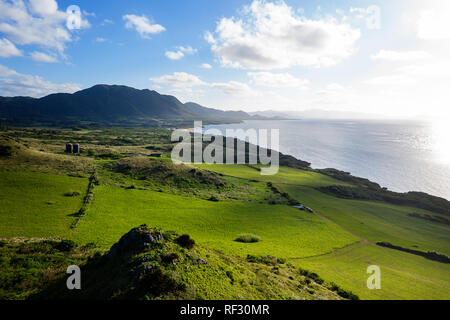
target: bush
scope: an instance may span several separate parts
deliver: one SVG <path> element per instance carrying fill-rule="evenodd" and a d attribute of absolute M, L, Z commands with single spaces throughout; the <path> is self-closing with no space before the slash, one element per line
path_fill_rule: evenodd
<path fill-rule="evenodd" d="M 12 155 L 13 154 L 13 150 L 11 146 L 0 145 L 0 157 L 8 157 Z"/>
<path fill-rule="evenodd" d="M 208 200 L 210 201 L 217 202 L 220 200 L 215 196 L 211 196 Z"/>
<path fill-rule="evenodd" d="M 340 296 L 346 299 L 355 300 L 359 300 L 359 298 L 357 295 L 350 291 L 345 290 L 341 288 L 336 284 L 332 282 L 331 284 L 331 288 L 330 289 L 335 292 Z"/>
<path fill-rule="evenodd" d="M 191 249 L 194 247 L 195 243 L 195 242 L 189 235 L 185 234 L 183 235 L 182 235 L 175 240 L 177 244 L 178 244 L 182 247 L 189 249 Z"/>
<path fill-rule="evenodd" d="M 242 234 L 238 236 L 235 240 L 235 241 L 245 243 L 253 243 L 261 241 L 261 238 L 258 236 L 253 234 L 249 234 L 250 233 L 246 234 Z"/>
<path fill-rule="evenodd" d="M 172 264 L 177 260 L 179 259 L 179 255 L 176 253 L 168 253 L 170 254 L 163 255 L 162 258 L 162 262 L 166 264 Z"/>
<path fill-rule="evenodd" d="M 319 284 L 323 284 L 324 282 L 324 280 L 317 274 L 313 272 L 311 272 L 305 269 L 299 268 L 299 272 L 300 274 L 313 280 L 317 283 Z"/>
<path fill-rule="evenodd" d="M 76 247 L 76 243 L 74 241 L 70 240 L 62 240 L 61 242 L 57 242 L 53 247 L 59 251 L 64 252 L 69 252 Z"/>
<path fill-rule="evenodd" d="M 76 191 L 72 191 L 64 193 L 64 196 L 69 197 L 75 197 L 80 195 L 80 192 Z"/>
<path fill-rule="evenodd" d="M 279 261 L 276 257 L 270 256 L 255 256 L 248 254 L 247 257 L 247 261 L 249 262 L 256 263 L 260 263 L 268 265 L 274 266 L 279 263 Z"/>

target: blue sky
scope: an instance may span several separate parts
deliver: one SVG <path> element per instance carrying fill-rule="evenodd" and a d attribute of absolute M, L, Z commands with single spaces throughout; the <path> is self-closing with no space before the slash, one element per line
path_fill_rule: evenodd
<path fill-rule="evenodd" d="M 73 92 L 99 83 L 127 85 L 142 89 L 148 88 L 176 96 L 184 102 L 194 101 L 211 107 L 251 111 L 268 109 L 297 111 L 311 109 L 372 113 L 387 116 L 417 116 L 428 114 L 448 117 L 450 70 L 450 24 L 448 20 L 450 6 L 446 0 L 426 1 L 405 0 L 385 1 L 258 0 L 238 1 L 191 0 L 141 1 L 110 1 L 0 0 L 0 95 L 29 95 L 38 97 L 54 92 Z M 67 7 L 77 5 L 81 11 L 80 24 L 73 30 L 67 27 Z"/>

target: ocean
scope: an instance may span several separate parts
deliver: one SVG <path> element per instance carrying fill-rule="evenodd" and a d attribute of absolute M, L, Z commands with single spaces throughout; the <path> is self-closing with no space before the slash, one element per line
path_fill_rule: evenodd
<path fill-rule="evenodd" d="M 275 120 L 263 121 L 251 120 L 243 123 L 205 126 L 205 130 L 212 128 L 220 129 L 225 136 L 225 129 L 280 129 L 280 151 L 311 163 L 312 168 L 334 168 L 349 172 L 353 175 L 369 179 L 393 191 L 401 192 L 414 191 L 420 191 L 445 198 L 450 200 L 450 125 L 443 122 L 391 121 L 345 120 Z"/>

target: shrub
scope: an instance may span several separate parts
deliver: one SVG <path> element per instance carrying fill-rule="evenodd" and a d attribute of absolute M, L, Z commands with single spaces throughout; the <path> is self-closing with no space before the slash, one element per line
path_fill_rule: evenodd
<path fill-rule="evenodd" d="M 183 235 L 182 235 L 175 240 L 177 244 L 178 244 L 182 247 L 189 249 L 191 249 L 194 247 L 195 243 L 195 242 L 189 235 L 185 234 Z"/>
<path fill-rule="evenodd" d="M 357 295 L 350 291 L 345 290 L 341 288 L 336 284 L 332 282 L 331 284 L 331 288 L 330 289 L 335 292 L 340 296 L 346 299 L 355 300 L 359 300 L 359 298 Z"/>
<path fill-rule="evenodd" d="M 163 255 L 162 258 L 162 262 L 166 264 L 171 264 L 175 262 L 175 261 L 179 259 L 179 255 L 176 253 L 168 253 L 170 254 Z"/>
<path fill-rule="evenodd" d="M 64 252 L 69 252 L 76 247 L 76 243 L 74 241 L 70 240 L 62 240 L 61 242 L 57 242 L 53 247 L 59 251 Z"/>
<path fill-rule="evenodd" d="M 69 197 L 75 197 L 80 195 L 80 192 L 76 191 L 72 191 L 64 193 L 64 196 Z"/>
<path fill-rule="evenodd" d="M 0 145 L 0 157 L 8 157 L 12 155 L 13 154 L 13 150 L 11 146 L 4 145 Z"/>
<path fill-rule="evenodd" d="M 215 196 L 211 196 L 208 200 L 210 201 L 217 202 L 220 200 Z"/>
<path fill-rule="evenodd" d="M 255 256 L 248 254 L 247 257 L 247 261 L 249 262 L 256 263 L 260 263 L 273 266 L 277 264 L 278 263 L 278 259 L 276 257 L 268 256 Z"/>
<path fill-rule="evenodd" d="M 324 280 L 317 274 L 313 272 L 311 272 L 305 269 L 299 268 L 299 272 L 300 274 L 313 280 L 317 283 L 319 284 L 323 284 L 324 282 Z"/>
<path fill-rule="evenodd" d="M 247 233 L 246 234 L 242 234 L 238 236 L 235 240 L 235 241 L 245 243 L 253 243 L 261 241 L 261 238 L 258 236 L 253 234 Z"/>

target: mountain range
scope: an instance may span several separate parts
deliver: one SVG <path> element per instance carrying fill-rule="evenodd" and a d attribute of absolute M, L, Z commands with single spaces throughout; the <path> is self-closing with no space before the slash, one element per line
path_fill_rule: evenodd
<path fill-rule="evenodd" d="M 242 111 L 225 111 L 204 107 L 193 102 L 183 103 L 173 96 L 160 94 L 155 91 L 146 89 L 141 90 L 125 86 L 100 84 L 71 94 L 65 93 L 52 94 L 41 98 L 21 97 L 0 97 L 0 121 L 8 123 L 66 123 L 83 121 L 107 124 L 153 123 L 162 120 L 175 122 L 180 121 L 202 120 L 212 122 L 234 122 L 251 119 L 261 119 L 261 116 L 252 116 Z"/>

